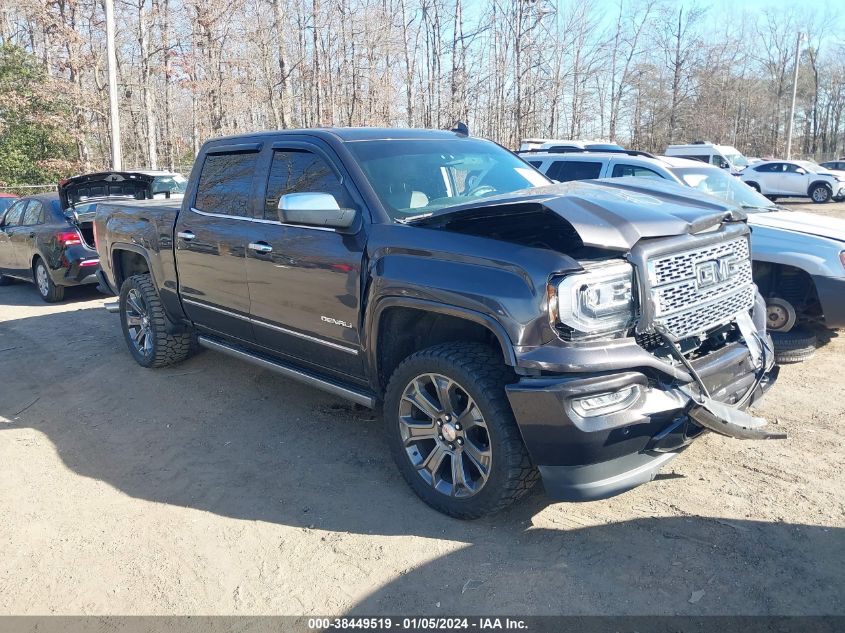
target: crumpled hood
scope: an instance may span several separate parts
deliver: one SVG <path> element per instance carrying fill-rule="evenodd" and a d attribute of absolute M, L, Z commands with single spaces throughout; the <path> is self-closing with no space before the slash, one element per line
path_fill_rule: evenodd
<path fill-rule="evenodd" d="M 700 232 L 728 221 L 744 221 L 746 216 L 741 210 L 727 202 L 666 180 L 652 180 L 641 178 L 616 178 L 602 181 L 576 181 L 518 191 L 503 195 L 481 199 L 477 202 L 444 209 L 427 216 L 407 221 L 411 225 L 432 228 L 448 228 L 449 223 L 457 219 L 465 221 L 495 215 L 507 214 L 509 210 L 522 208 L 526 205 L 539 205 L 560 216 L 576 230 L 585 245 L 623 251 L 629 249 L 642 239 L 672 236 Z"/>
<path fill-rule="evenodd" d="M 765 213 L 749 214 L 748 221 L 752 226 L 759 226 L 817 236 L 845 242 L 845 220 L 805 212 L 791 211 L 774 211 Z"/>

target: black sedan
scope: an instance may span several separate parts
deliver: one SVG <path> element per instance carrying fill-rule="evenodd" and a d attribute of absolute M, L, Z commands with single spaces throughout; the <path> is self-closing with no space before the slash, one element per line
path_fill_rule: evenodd
<path fill-rule="evenodd" d="M 10 284 L 14 278 L 34 282 L 42 298 L 47 302 L 56 302 L 62 300 L 66 286 L 98 283 L 96 274 L 99 269 L 99 259 L 89 224 L 77 223 L 72 215 L 68 215 L 63 211 L 58 192 L 21 198 L 0 215 L 0 286 Z"/>

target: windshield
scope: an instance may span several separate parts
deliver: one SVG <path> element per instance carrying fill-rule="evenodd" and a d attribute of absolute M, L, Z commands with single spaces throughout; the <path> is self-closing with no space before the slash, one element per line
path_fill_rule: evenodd
<path fill-rule="evenodd" d="M 363 171 L 391 218 L 396 221 L 431 213 L 442 208 L 531 187 L 551 184 L 551 181 L 514 155 L 490 141 L 467 138 L 399 141 L 394 140 L 356 141 L 347 145 L 357 159 Z"/>
<path fill-rule="evenodd" d="M 172 195 L 184 194 L 187 187 L 187 179 L 180 174 L 167 174 L 169 175 L 156 176 L 153 181 L 152 188 L 153 195 L 158 194 L 169 193 Z"/>
<path fill-rule="evenodd" d="M 732 165 L 736 167 L 745 167 L 749 165 L 747 158 L 744 155 L 737 153 L 733 154 L 726 154 L 725 157 L 728 162 Z"/>
<path fill-rule="evenodd" d="M 670 170 L 687 185 L 700 191 L 734 203 L 746 209 L 757 209 L 764 211 L 774 209 L 776 205 L 737 178 L 721 170 L 712 168 L 686 167 L 675 167 Z"/>

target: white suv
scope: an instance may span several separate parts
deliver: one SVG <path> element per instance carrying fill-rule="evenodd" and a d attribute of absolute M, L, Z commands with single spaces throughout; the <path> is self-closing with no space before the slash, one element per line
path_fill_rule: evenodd
<path fill-rule="evenodd" d="M 747 184 L 771 199 L 779 197 L 808 197 L 817 203 L 825 203 L 832 199 L 838 202 L 845 199 L 845 172 L 833 171 L 809 161 L 796 161 L 772 160 L 758 163 L 748 167 L 740 173 L 740 178 Z"/>
<path fill-rule="evenodd" d="M 632 176 L 657 178 L 678 181 L 669 169 L 669 163 L 647 153 L 634 150 L 622 150 L 606 152 L 578 151 L 571 153 L 548 152 L 534 150 L 525 152 L 518 152 L 523 159 L 553 180 L 560 182 L 578 180 Z M 682 159 L 673 159 L 685 163 L 699 163 Z"/>

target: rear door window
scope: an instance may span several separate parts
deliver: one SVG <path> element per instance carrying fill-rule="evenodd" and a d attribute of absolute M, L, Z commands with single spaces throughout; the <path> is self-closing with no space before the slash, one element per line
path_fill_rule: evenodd
<path fill-rule="evenodd" d="M 259 154 L 253 151 L 246 152 L 211 154 L 206 155 L 200 176 L 194 206 L 199 211 L 237 217 L 252 217 L 252 191 Z"/>
<path fill-rule="evenodd" d="M 558 181 L 563 182 L 578 180 L 595 179 L 599 177 L 603 163 L 592 161 L 556 161 L 551 166 L 546 176 Z"/>
<path fill-rule="evenodd" d="M 620 163 L 613 166 L 612 177 L 623 177 L 630 176 L 663 179 L 661 175 L 650 169 L 645 167 L 628 164 Z"/>
<path fill-rule="evenodd" d="M 44 210 L 43 206 L 40 202 L 33 200 L 28 205 L 22 217 L 21 226 L 31 226 L 41 224 L 44 222 Z"/>
<path fill-rule="evenodd" d="M 278 206 L 281 196 L 291 193 L 327 193 L 333 195 L 340 208 L 350 208 L 354 205 L 344 185 L 334 170 L 321 156 L 306 150 L 274 150 L 265 199 L 264 220 L 278 220 Z"/>

